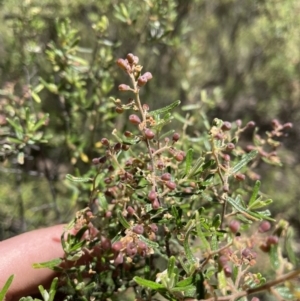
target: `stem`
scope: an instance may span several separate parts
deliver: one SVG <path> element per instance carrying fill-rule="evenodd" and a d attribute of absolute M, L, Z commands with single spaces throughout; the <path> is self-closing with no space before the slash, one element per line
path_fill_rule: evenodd
<path fill-rule="evenodd" d="M 229 296 L 214 297 L 207 299 L 202 299 L 198 301 L 215 301 L 215 300 L 219 301 L 223 301 L 236 300 L 239 298 L 256 293 L 263 292 L 261 291 L 269 290 L 273 287 L 286 281 L 296 277 L 296 276 L 300 274 L 300 269 L 298 269 L 294 271 L 286 274 L 272 281 L 268 282 L 261 286 L 254 288 L 249 289 L 245 291 L 238 292 L 234 294 L 228 295 Z"/>
<path fill-rule="evenodd" d="M 142 122 L 144 125 L 145 128 L 146 124 L 146 115 L 142 107 L 139 94 L 139 88 L 133 74 L 130 74 L 130 76 L 134 89 L 135 98 L 135 102 L 141 114 L 142 118 Z M 157 184 L 155 178 L 155 168 L 154 157 L 151 151 L 150 143 L 149 140 L 145 139 L 145 141 L 148 151 L 150 159 L 152 171 L 152 180 L 153 188 L 156 192 L 157 190 Z M 140 131 L 142 132 L 142 130 L 140 127 Z"/>

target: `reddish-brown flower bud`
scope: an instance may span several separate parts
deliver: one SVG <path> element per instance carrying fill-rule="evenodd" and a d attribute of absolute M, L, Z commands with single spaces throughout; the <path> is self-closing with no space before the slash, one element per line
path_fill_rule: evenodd
<path fill-rule="evenodd" d="M 267 245 L 274 245 L 278 244 L 279 238 L 278 240 L 278 236 L 276 236 L 272 235 L 272 236 L 267 237 L 267 242 L 266 240 Z"/>
<path fill-rule="evenodd" d="M 150 225 L 151 230 L 156 233 L 158 230 L 158 226 L 154 223 Z"/>
<path fill-rule="evenodd" d="M 135 61 L 134 60 L 135 56 L 131 53 L 128 53 L 126 57 L 130 65 L 131 64 Z"/>
<path fill-rule="evenodd" d="M 270 245 L 265 244 L 267 243 L 262 243 L 264 244 L 260 245 L 260 249 L 264 252 L 269 252 L 270 250 Z"/>
<path fill-rule="evenodd" d="M 154 201 L 157 197 L 157 193 L 153 190 L 151 190 L 148 194 L 148 198 L 150 201 Z"/>
<path fill-rule="evenodd" d="M 184 160 L 184 157 L 182 153 L 177 153 L 177 155 L 176 153 L 174 157 L 176 161 L 181 162 Z"/>
<path fill-rule="evenodd" d="M 99 164 L 99 158 L 93 158 L 92 160 L 92 164 L 96 165 Z"/>
<path fill-rule="evenodd" d="M 155 199 L 152 203 L 152 207 L 155 211 L 156 210 L 160 208 L 160 204 L 158 200 L 159 199 Z"/>
<path fill-rule="evenodd" d="M 141 225 L 135 225 L 132 229 L 133 232 L 137 234 L 143 234 L 144 232 L 144 227 Z"/>
<path fill-rule="evenodd" d="M 225 276 L 227 277 L 231 277 L 232 273 L 232 269 L 229 265 L 225 265 L 223 269 L 224 271 Z"/>
<path fill-rule="evenodd" d="M 135 213 L 135 209 L 133 207 L 129 206 L 128 205 L 127 210 L 128 214 L 131 216 Z"/>
<path fill-rule="evenodd" d="M 244 181 L 246 177 L 244 174 L 238 173 L 235 175 L 235 178 L 239 181 Z"/>
<path fill-rule="evenodd" d="M 137 115 L 133 114 L 129 116 L 129 120 L 131 123 L 136 125 L 141 123 L 141 121 L 139 117 Z"/>
<path fill-rule="evenodd" d="M 180 138 L 180 134 L 176 132 L 176 133 L 173 134 L 172 140 L 175 142 L 177 142 Z"/>
<path fill-rule="evenodd" d="M 169 181 L 171 178 L 171 174 L 167 173 L 165 173 L 161 175 L 161 179 L 165 181 Z"/>
<path fill-rule="evenodd" d="M 226 150 L 228 151 L 232 151 L 235 147 L 236 146 L 232 143 L 228 143 L 226 146 Z"/>
<path fill-rule="evenodd" d="M 103 156 L 99 158 L 99 163 L 104 164 L 106 162 L 107 158 L 106 156 Z"/>
<path fill-rule="evenodd" d="M 148 81 L 152 79 L 153 78 L 151 73 L 149 72 L 147 72 L 143 74 L 143 78 L 144 76 L 147 80 Z"/>
<path fill-rule="evenodd" d="M 255 127 L 255 122 L 253 121 L 249 121 L 246 126 L 247 128 L 251 128 Z"/>
<path fill-rule="evenodd" d="M 147 128 L 146 130 L 145 128 L 145 135 L 146 139 L 149 139 L 150 140 L 154 138 L 155 134 L 153 131 Z"/>
<path fill-rule="evenodd" d="M 165 184 L 170 190 L 174 190 L 176 187 L 176 183 L 175 183 L 171 181 L 167 181 Z"/>
<path fill-rule="evenodd" d="M 229 131 L 230 130 L 232 126 L 230 122 L 226 121 L 222 124 L 221 129 L 224 131 Z"/>
<path fill-rule="evenodd" d="M 127 91 L 131 89 L 130 86 L 129 86 L 125 84 L 121 84 L 118 86 L 118 90 L 121 91 Z"/>
<path fill-rule="evenodd" d="M 270 222 L 266 221 L 262 221 L 260 225 L 259 224 L 259 229 L 257 230 L 261 233 L 262 233 L 266 232 L 270 230 L 271 226 Z"/>
<path fill-rule="evenodd" d="M 138 83 L 139 87 L 140 87 L 144 86 L 147 82 L 147 78 L 143 76 L 140 76 L 138 79 Z"/>
<path fill-rule="evenodd" d="M 102 138 L 101 140 L 101 144 L 107 146 L 109 146 L 109 142 L 107 138 Z"/>
<path fill-rule="evenodd" d="M 131 137 L 132 135 L 133 134 L 129 131 L 125 131 L 124 134 L 125 137 Z"/>
<path fill-rule="evenodd" d="M 122 69 L 126 71 L 129 69 L 128 61 L 121 58 L 120 57 L 117 61 L 117 65 Z"/>
<path fill-rule="evenodd" d="M 122 114 L 124 111 L 124 109 L 122 107 L 118 106 L 115 108 L 115 110 L 118 114 Z"/>
<path fill-rule="evenodd" d="M 240 227 L 240 222 L 236 220 L 232 220 L 229 225 L 229 228 L 231 232 L 235 234 L 236 233 L 237 233 Z"/>
<path fill-rule="evenodd" d="M 121 242 L 119 241 L 117 241 L 113 243 L 112 246 L 112 251 L 115 252 L 119 252 L 122 248 L 123 246 Z"/>

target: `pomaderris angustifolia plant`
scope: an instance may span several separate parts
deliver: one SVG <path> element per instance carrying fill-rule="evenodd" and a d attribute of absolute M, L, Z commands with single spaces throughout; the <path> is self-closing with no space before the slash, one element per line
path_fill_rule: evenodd
<path fill-rule="evenodd" d="M 125 131 L 114 130 L 111 137 L 102 137 L 99 156 L 91 161 L 95 176 L 83 178 L 67 175 L 69 181 L 91 183 L 89 207 L 78 212 L 61 239 L 65 257 L 48 263 L 36 264 L 36 267 L 49 267 L 61 272 L 58 286 L 56 278 L 51 291 L 62 291 L 68 300 L 159 300 L 163 297 L 168 300 L 205 300 L 209 301 L 258 300 L 257 293 L 267 291 L 280 300 L 294 300 L 299 292 L 293 284 L 293 280 L 300 272 L 296 267 L 296 260 L 289 239 L 289 225 L 285 220 L 275 221 L 267 207 L 272 201 L 260 192 L 260 177 L 255 171 L 255 167 L 262 159 L 270 164 L 281 163 L 276 151 L 279 146 L 278 138 L 288 131 L 292 124 L 281 124 L 277 121 L 273 121 L 273 131 L 267 133 L 267 140 L 260 137 L 253 121 L 243 125 L 241 120 L 230 122 L 215 118 L 209 130 L 203 132 L 201 138 L 193 136 L 192 124 L 186 119 L 183 129 L 172 130 L 170 124 L 173 118 L 174 109 L 180 105 L 180 101 L 175 101 L 165 107 L 154 110 L 142 101 L 140 93 L 146 85 L 151 84 L 152 74 L 144 71 L 137 56 L 130 53 L 125 57 L 117 60 L 117 64 L 128 80 L 118 86 L 123 99 L 113 99 L 116 112 L 125 115 L 128 123 Z M 238 141 L 244 131 L 254 131 L 254 144 L 243 148 Z M 283 250 L 289 259 L 282 257 Z M 267 257 L 269 263 L 264 266 Z M 201 115 L 194 111 L 194 116 Z"/>

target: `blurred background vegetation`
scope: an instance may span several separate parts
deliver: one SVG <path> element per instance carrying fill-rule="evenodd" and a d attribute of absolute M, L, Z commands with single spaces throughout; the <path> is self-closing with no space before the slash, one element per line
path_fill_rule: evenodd
<path fill-rule="evenodd" d="M 100 0 L 32 0 L 18 1 L 0 1 L 0 182 L 0 240 L 34 228 L 70 221 L 76 209 L 84 207 L 88 199 L 88 186 L 74 186 L 65 180 L 65 174 L 88 175 L 91 171 L 91 159 L 102 154 L 100 139 L 104 137 L 110 138 L 113 128 L 126 129 L 126 116 L 118 117 L 110 97 L 118 97 L 117 87 L 124 79 L 117 70 L 115 60 L 131 52 L 139 56 L 145 70 L 151 72 L 154 77 L 150 85 L 146 86 L 143 97 L 151 108 L 156 108 L 180 98 L 186 110 L 178 113 L 194 115 L 195 132 L 189 134 L 197 135 L 197 123 L 201 118 L 211 120 L 215 117 L 230 121 L 242 119 L 244 123 L 254 119 L 261 134 L 271 129 L 271 121 L 275 118 L 283 123 L 292 122 L 294 126 L 280 151 L 284 166 L 259 165 L 256 172 L 262 176 L 262 191 L 272 197 L 274 201 L 271 209 L 275 215 L 289 220 L 296 230 L 300 228 L 300 184 L 300 80 L 300 2 L 296 0 L 140 0 Z M 183 128 L 179 115 L 173 126 Z M 251 144 L 251 132 L 242 144 Z"/>

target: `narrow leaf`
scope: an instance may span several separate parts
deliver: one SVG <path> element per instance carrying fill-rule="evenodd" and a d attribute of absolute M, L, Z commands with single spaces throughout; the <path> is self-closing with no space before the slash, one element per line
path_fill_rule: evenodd
<path fill-rule="evenodd" d="M 263 219 L 260 216 L 260 215 L 250 211 L 243 207 L 237 202 L 232 198 L 228 196 L 227 199 L 227 200 L 234 208 L 235 209 L 249 219 L 250 219 L 255 221 Z"/>
<path fill-rule="evenodd" d="M 280 268 L 280 263 L 278 253 L 278 246 L 276 245 L 271 245 L 270 252 L 269 251 L 269 256 L 272 268 L 275 270 L 278 270 L 279 266 Z"/>
<path fill-rule="evenodd" d="M 66 178 L 69 180 L 73 182 L 91 182 L 94 181 L 90 178 L 88 178 L 76 177 L 69 174 L 68 175 L 67 173 Z"/>
<path fill-rule="evenodd" d="M 175 264 L 176 260 L 174 256 L 171 256 L 169 259 L 167 271 L 169 279 L 170 278 L 171 278 L 174 272 Z"/>
<path fill-rule="evenodd" d="M 210 250 L 210 246 L 209 243 L 206 238 L 202 230 L 201 225 L 200 216 L 198 211 L 196 211 L 196 219 L 197 223 L 196 224 L 197 236 L 200 240 L 200 248 L 203 253 L 205 253 Z"/>
<path fill-rule="evenodd" d="M 192 277 L 189 277 L 185 279 L 178 282 L 177 281 L 176 287 L 182 287 L 187 286 L 192 284 L 193 282 L 194 277 L 190 276 Z"/>
<path fill-rule="evenodd" d="M 259 180 L 257 180 L 254 186 L 253 191 L 251 197 L 249 201 L 249 206 L 250 208 L 253 202 L 254 204 L 254 202 L 257 198 L 259 191 L 261 183 Z"/>
<path fill-rule="evenodd" d="M 186 163 L 185 169 L 185 173 L 186 175 L 188 174 L 190 170 L 192 165 L 193 155 L 193 149 L 190 148 L 187 152 L 186 157 L 185 163 Z"/>
<path fill-rule="evenodd" d="M 149 112 L 149 115 L 152 116 L 162 115 L 167 113 L 171 111 L 173 109 L 177 107 L 181 102 L 182 101 L 179 100 L 175 101 L 169 105 L 165 107 L 161 108 L 160 109 Z"/>
<path fill-rule="evenodd" d="M 185 238 L 184 242 L 184 246 L 185 254 L 190 265 L 195 265 L 197 262 L 197 260 L 194 255 L 190 247 L 189 242 L 189 232 L 187 232 Z"/>
<path fill-rule="evenodd" d="M 254 150 L 249 153 L 245 155 L 243 155 L 241 159 L 232 169 L 230 174 L 234 174 L 236 173 L 252 160 L 257 156 L 258 152 Z"/>
<path fill-rule="evenodd" d="M 33 264 L 33 268 L 37 269 L 46 268 L 52 269 L 52 270 L 59 265 L 62 261 L 62 259 L 58 258 L 45 262 L 39 263 L 35 263 Z"/>
<path fill-rule="evenodd" d="M 5 299 L 6 294 L 14 278 L 14 275 L 11 275 L 7 280 L 4 285 L 0 292 L 0 301 L 4 301 Z"/>
<path fill-rule="evenodd" d="M 120 210 L 117 212 L 117 215 L 121 224 L 123 225 L 123 227 L 127 229 L 130 228 L 130 225 L 125 218 Z"/>
<path fill-rule="evenodd" d="M 196 290 L 195 286 L 191 285 L 187 285 L 189 286 L 185 286 L 175 287 L 170 290 L 173 292 L 183 292 L 191 290 L 195 290 L 194 291 Z"/>
<path fill-rule="evenodd" d="M 165 287 L 161 284 L 157 283 L 153 281 L 147 280 L 143 278 L 137 276 L 132 279 L 138 284 L 138 285 L 150 288 L 151 289 L 157 290 L 161 289 L 165 289 Z"/>
<path fill-rule="evenodd" d="M 159 247 L 158 243 L 157 243 L 146 238 L 142 235 L 141 236 L 140 234 L 139 239 L 147 244 L 147 246 L 155 249 Z"/>

